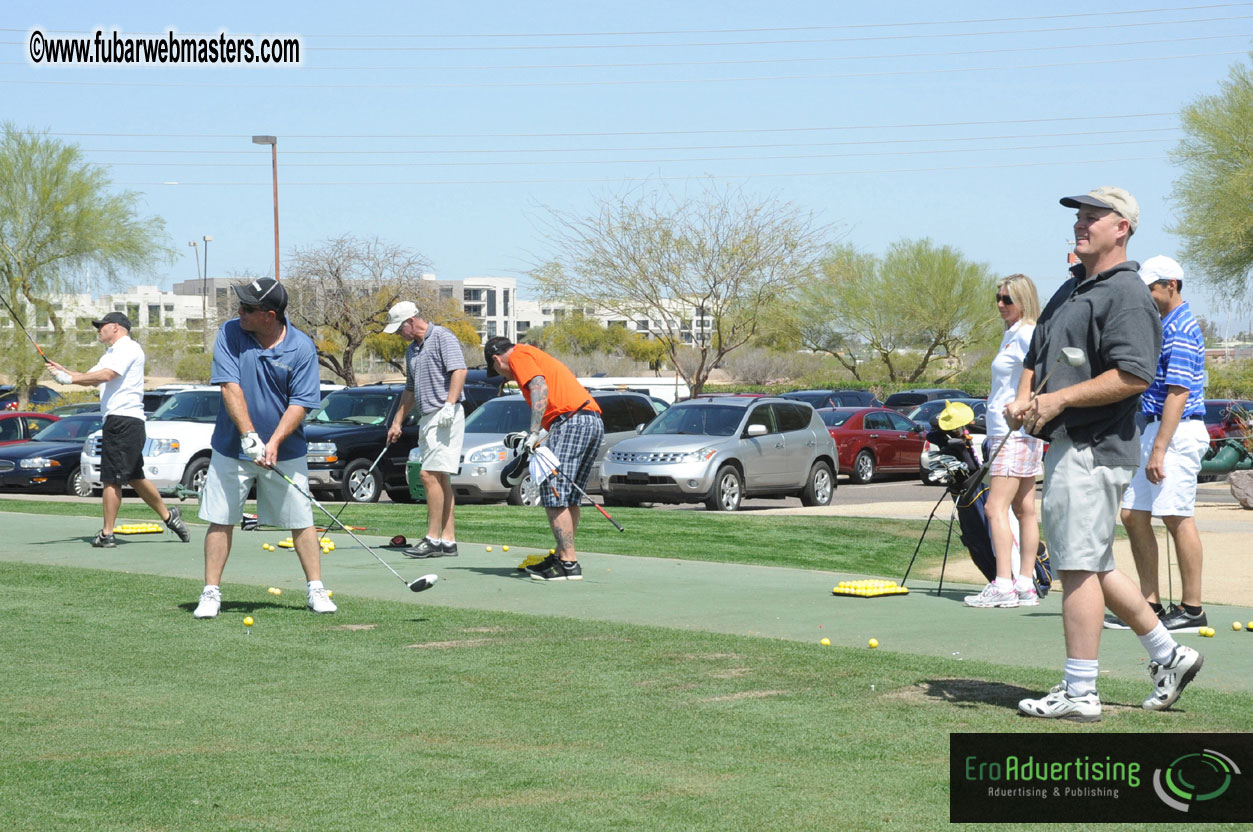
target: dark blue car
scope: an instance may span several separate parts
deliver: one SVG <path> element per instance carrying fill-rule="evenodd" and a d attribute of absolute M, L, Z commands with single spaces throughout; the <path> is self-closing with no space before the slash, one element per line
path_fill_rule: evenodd
<path fill-rule="evenodd" d="M 104 418 L 99 412 L 92 414 L 69 415 L 47 426 L 28 441 L 0 447 L 0 488 L 22 488 L 81 496 L 92 496 L 91 485 L 80 476 L 80 455 L 85 440 L 92 432 L 100 430 Z"/>

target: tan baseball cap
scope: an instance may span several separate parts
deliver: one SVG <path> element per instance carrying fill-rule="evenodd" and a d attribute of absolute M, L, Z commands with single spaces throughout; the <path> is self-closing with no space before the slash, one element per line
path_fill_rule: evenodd
<path fill-rule="evenodd" d="M 1135 232 L 1138 226 L 1139 212 L 1138 203 L 1134 197 L 1124 189 L 1112 186 L 1101 186 L 1083 195 L 1065 197 L 1060 200 L 1060 204 L 1066 207 L 1075 208 L 1085 205 L 1110 209 L 1129 221 L 1131 232 Z"/>

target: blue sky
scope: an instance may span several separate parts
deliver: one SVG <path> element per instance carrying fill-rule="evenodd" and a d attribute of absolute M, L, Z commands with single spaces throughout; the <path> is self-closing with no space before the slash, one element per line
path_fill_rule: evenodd
<path fill-rule="evenodd" d="M 426 255 L 441 278 L 524 274 L 550 253 L 542 232 L 546 205 L 578 213 L 627 188 L 665 188 L 680 195 L 727 183 L 810 210 L 839 239 L 876 253 L 901 237 L 931 237 L 1002 273 L 1027 272 L 1047 296 L 1064 278 L 1072 215 L 1056 199 L 1106 183 L 1127 187 L 1142 203 L 1142 221 L 1130 251 L 1136 259 L 1176 252 L 1169 195 L 1177 172 L 1167 155 L 1179 138 L 1177 111 L 1199 95 L 1211 94 L 1253 43 L 1253 3 L 1077 3 L 833 3 L 829 2 L 439 3 L 125 3 L 11 3 L 0 18 L 0 118 L 80 145 L 118 184 L 140 194 L 143 213 L 161 216 L 182 259 L 154 277 L 162 286 L 197 276 L 189 241 L 210 234 L 210 274 L 273 271 L 271 175 L 268 149 L 251 144 L 254 133 L 278 136 L 282 252 L 348 233 L 403 245 Z M 145 32 L 284 34 L 302 37 L 305 59 L 299 68 L 35 67 L 26 58 L 29 31 L 89 34 L 96 27 Z M 1193 283 L 1185 294 L 1202 310 L 1220 319 L 1229 304 Z M 1249 312 L 1235 312 L 1232 327 L 1246 329 Z"/>

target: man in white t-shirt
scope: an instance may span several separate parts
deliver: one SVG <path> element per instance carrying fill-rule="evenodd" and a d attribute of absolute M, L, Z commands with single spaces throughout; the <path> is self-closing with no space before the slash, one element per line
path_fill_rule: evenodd
<path fill-rule="evenodd" d="M 103 527 L 91 543 L 95 548 L 115 548 L 114 526 L 121 503 L 123 484 L 128 484 L 184 543 L 190 542 L 190 535 L 178 507 L 167 507 L 155 487 L 143 475 L 143 449 L 146 439 L 143 394 L 145 355 L 141 347 L 130 337 L 131 323 L 127 316 L 119 312 L 111 312 L 91 323 L 97 328 L 99 341 L 109 347 L 98 363 L 85 373 L 75 373 L 55 362 L 48 361 L 48 368 L 60 384 L 101 385 L 101 412 L 104 417 L 102 432 L 101 479 L 103 486 Z"/>

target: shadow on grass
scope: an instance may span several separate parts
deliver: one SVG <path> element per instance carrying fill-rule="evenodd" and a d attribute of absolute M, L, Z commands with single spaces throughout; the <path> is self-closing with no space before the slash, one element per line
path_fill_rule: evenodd
<path fill-rule="evenodd" d="M 936 700 L 959 706 L 970 706 L 984 704 L 1015 709 L 1020 700 L 1027 697 L 1041 695 L 1038 690 L 992 681 L 977 679 L 933 679 L 923 681 L 920 685 L 920 695 L 926 699 Z"/>

